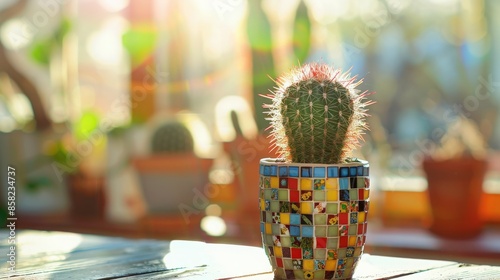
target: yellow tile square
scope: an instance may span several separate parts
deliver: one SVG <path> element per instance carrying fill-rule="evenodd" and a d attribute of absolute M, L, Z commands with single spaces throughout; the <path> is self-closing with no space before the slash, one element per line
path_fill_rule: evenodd
<path fill-rule="evenodd" d="M 303 260 L 303 270 L 314 270 L 314 261 L 312 260 Z"/>
<path fill-rule="evenodd" d="M 326 184 L 325 185 L 326 189 L 333 189 L 337 190 L 338 188 L 338 178 L 331 178 L 326 180 Z"/>
<path fill-rule="evenodd" d="M 314 207 L 312 202 L 301 202 L 301 208 L 300 213 L 303 214 L 312 214 L 313 212 Z"/>
<path fill-rule="evenodd" d="M 364 192 L 364 198 L 365 200 L 369 198 L 370 190 L 369 189 L 365 189 Z"/>
<path fill-rule="evenodd" d="M 279 188 L 279 178 L 277 177 L 272 177 L 271 176 L 270 181 L 271 188 Z"/>
<path fill-rule="evenodd" d="M 327 193 L 327 197 L 326 195 L 327 201 L 338 201 L 338 190 L 328 190 L 326 191 Z"/>
<path fill-rule="evenodd" d="M 282 258 L 283 256 L 282 251 L 282 247 L 274 246 L 274 251 L 275 257 L 277 257 Z"/>
<path fill-rule="evenodd" d="M 325 270 L 332 271 L 336 269 L 337 260 L 327 260 L 326 259 Z"/>
<path fill-rule="evenodd" d="M 356 244 L 356 236 L 349 236 L 348 245 L 351 246 L 355 246 Z"/>
<path fill-rule="evenodd" d="M 290 214 L 288 213 L 280 213 L 280 220 L 281 224 L 289 225 L 290 223 Z"/>
<path fill-rule="evenodd" d="M 265 211 L 265 200 L 264 199 L 260 199 L 260 209 L 261 211 Z"/>
<path fill-rule="evenodd" d="M 300 182 L 300 190 L 312 190 L 312 180 L 310 179 L 301 179 Z"/>
<path fill-rule="evenodd" d="M 272 230 L 271 223 L 266 223 L 265 226 L 265 230 L 266 234 L 272 234 Z"/>
<path fill-rule="evenodd" d="M 365 212 L 358 212 L 358 223 L 364 223 L 365 221 Z"/>

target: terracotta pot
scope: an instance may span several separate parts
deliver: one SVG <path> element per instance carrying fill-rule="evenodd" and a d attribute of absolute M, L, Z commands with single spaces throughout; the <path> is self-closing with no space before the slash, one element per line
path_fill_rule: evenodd
<path fill-rule="evenodd" d="M 351 278 L 364 249 L 369 203 L 369 166 L 367 162 L 356 162 L 344 164 L 306 164 L 284 163 L 274 159 L 267 158 L 260 161 L 260 207 L 261 213 L 260 222 L 263 246 L 272 266 L 276 279 L 342 279 Z"/>
<path fill-rule="evenodd" d="M 482 231 L 483 223 L 479 214 L 479 210 L 480 200 L 482 193 L 483 180 L 487 169 L 487 161 L 470 158 L 463 158 L 437 161 L 427 157 L 423 162 L 423 169 L 426 173 L 428 184 L 428 192 L 432 215 L 432 221 L 429 230 L 435 234 L 443 237 L 452 238 L 471 238 L 476 236 Z"/>

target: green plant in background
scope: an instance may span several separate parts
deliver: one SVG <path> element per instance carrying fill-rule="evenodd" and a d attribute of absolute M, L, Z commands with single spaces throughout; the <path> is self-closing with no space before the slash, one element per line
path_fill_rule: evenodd
<path fill-rule="evenodd" d="M 363 81 L 350 76 L 349 72 L 344 72 L 324 64 L 311 63 L 294 69 L 278 79 L 276 89 L 272 94 L 267 96 L 273 103 L 265 105 L 269 110 L 274 145 L 279 149 L 279 153 L 288 161 L 299 163 L 321 163 L 334 164 L 346 162 L 353 149 L 357 147 L 367 126 L 365 122 L 366 112 L 366 106 L 373 102 L 364 100 L 369 92 L 361 92 L 355 88 Z"/>
<path fill-rule="evenodd" d="M 153 153 L 174 153 L 193 152 L 194 148 L 194 142 L 191 133 L 186 126 L 179 122 L 172 121 L 162 125 L 157 129 L 153 135 L 151 145 Z"/>
<path fill-rule="evenodd" d="M 305 62 L 309 54 L 310 47 L 311 41 L 311 24 L 308 13 L 308 8 L 303 0 L 299 4 L 296 13 L 293 26 L 293 50 L 295 58 L 294 62 L 299 64 Z"/>
<path fill-rule="evenodd" d="M 42 65 L 47 66 L 49 65 L 53 50 L 62 47 L 64 37 L 69 33 L 72 27 L 71 21 L 67 18 L 63 18 L 58 26 L 51 36 L 42 39 L 34 43 L 31 49 L 30 56 L 34 61 Z"/>
<path fill-rule="evenodd" d="M 251 48 L 252 60 L 252 87 L 255 115 L 256 122 L 259 131 L 263 131 L 267 126 L 267 122 L 263 113 L 262 104 L 266 101 L 260 94 L 266 93 L 273 83 L 269 76 L 275 76 L 275 70 L 272 52 L 273 48 L 270 23 L 262 8 L 262 0 L 252 0 L 248 2 L 248 9 L 247 34 L 249 43 Z"/>
<path fill-rule="evenodd" d="M 100 146 L 103 135 L 98 131 L 101 119 L 98 113 L 92 110 L 88 110 L 83 112 L 80 118 L 73 124 L 72 131 L 60 139 L 51 142 L 46 146 L 45 153 L 57 166 L 62 171 L 71 174 L 78 172 L 81 163 L 86 154 L 80 154 L 76 147 L 80 143 L 93 145 L 88 149 L 95 150 Z"/>
<path fill-rule="evenodd" d="M 146 24 L 139 24 L 131 28 L 123 34 L 122 39 L 122 44 L 129 54 L 131 58 L 133 65 L 137 65 L 141 63 L 148 57 L 152 54 L 156 46 L 158 35 L 157 30 L 153 26 Z"/>
<path fill-rule="evenodd" d="M 247 35 L 251 47 L 252 57 L 252 87 L 255 115 L 256 121 L 259 131 L 263 131 L 267 126 L 262 106 L 265 100 L 262 94 L 266 93 L 273 83 L 269 76 L 274 77 L 276 72 L 273 59 L 273 46 L 270 22 L 267 17 L 262 8 L 262 0 L 250 1 L 248 3 Z M 299 5 L 296 12 L 293 25 L 293 39 L 292 43 L 294 58 L 293 64 L 299 65 L 305 61 L 309 55 L 311 40 L 311 24 L 308 13 L 308 9 L 304 1 L 300 1 Z"/>

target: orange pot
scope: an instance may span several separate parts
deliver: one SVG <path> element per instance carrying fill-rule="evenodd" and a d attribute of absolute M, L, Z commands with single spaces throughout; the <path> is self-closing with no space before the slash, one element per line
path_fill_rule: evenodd
<path fill-rule="evenodd" d="M 483 222 L 479 214 L 480 199 L 483 191 L 483 181 L 487 168 L 487 161 L 475 159 L 471 157 L 466 157 L 462 158 L 438 161 L 427 157 L 423 162 L 423 169 L 426 173 L 428 184 L 428 192 L 432 215 L 433 219 L 429 230 L 435 234 L 443 237 L 452 238 L 471 238 L 476 236 L 481 233 L 483 226 Z"/>

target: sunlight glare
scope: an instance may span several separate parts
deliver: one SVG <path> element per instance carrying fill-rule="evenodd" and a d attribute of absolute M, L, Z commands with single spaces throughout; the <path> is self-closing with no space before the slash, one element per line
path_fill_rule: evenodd
<path fill-rule="evenodd" d="M 196 114 L 188 113 L 179 113 L 178 117 L 181 122 L 188 128 L 191 133 L 193 137 L 194 143 L 194 151 L 196 155 L 202 158 L 209 158 L 213 157 L 214 153 L 214 149 L 212 143 L 212 138 L 206 126 L 202 120 Z"/>
<path fill-rule="evenodd" d="M 130 0 L 98 0 L 98 2 L 106 11 L 111 12 L 117 12 L 124 9 L 125 8 L 129 5 Z"/>
<path fill-rule="evenodd" d="M 80 245 L 82 238 L 79 234 L 71 233 L 58 233 L 58 234 L 38 232 L 34 234 L 27 231 L 18 234 L 18 242 L 24 245 L 18 247 L 18 253 L 20 258 L 39 254 L 56 256 L 57 254 L 65 258 L 63 255 L 71 252 Z M 29 244 L 37 244 L 34 246 L 29 246 Z"/>
<path fill-rule="evenodd" d="M 167 269 L 190 268 L 203 266 L 207 266 L 206 251 L 206 244 L 202 242 L 192 241 L 187 241 L 173 240 L 170 244 L 170 252 L 164 256 L 163 261 L 164 264 Z"/>
<path fill-rule="evenodd" d="M 109 19 L 103 24 L 101 29 L 90 35 L 87 42 L 87 50 L 91 57 L 98 63 L 111 66 L 120 64 L 120 62 L 125 58 L 125 53 L 122 44 L 122 35 L 129 23 L 123 18 L 119 16 L 114 16 Z"/>
<path fill-rule="evenodd" d="M 30 28 L 25 20 L 18 18 L 14 18 L 4 23 L 0 31 L 0 39 L 4 44 L 7 49 L 17 50 L 26 46 L 32 42 L 34 33 L 30 32 Z"/>
<path fill-rule="evenodd" d="M 208 235 L 213 236 L 221 236 L 225 234 L 227 230 L 227 227 L 225 222 L 222 218 L 215 216 L 205 216 L 201 221 L 201 227 Z"/>
<path fill-rule="evenodd" d="M 222 213 L 222 209 L 219 205 L 215 204 L 211 204 L 207 206 L 205 210 L 205 214 L 208 216 L 220 216 Z"/>
<path fill-rule="evenodd" d="M 240 96 L 228 96 L 221 99 L 216 105 L 215 109 L 216 117 L 215 116 L 216 124 L 217 134 L 222 142 L 232 142 L 236 137 L 236 132 L 232 123 L 230 114 L 232 110 L 237 114 L 239 123 L 244 137 L 247 139 L 253 139 L 257 136 L 258 132 L 256 124 L 253 120 L 252 111 L 247 101 Z"/>

